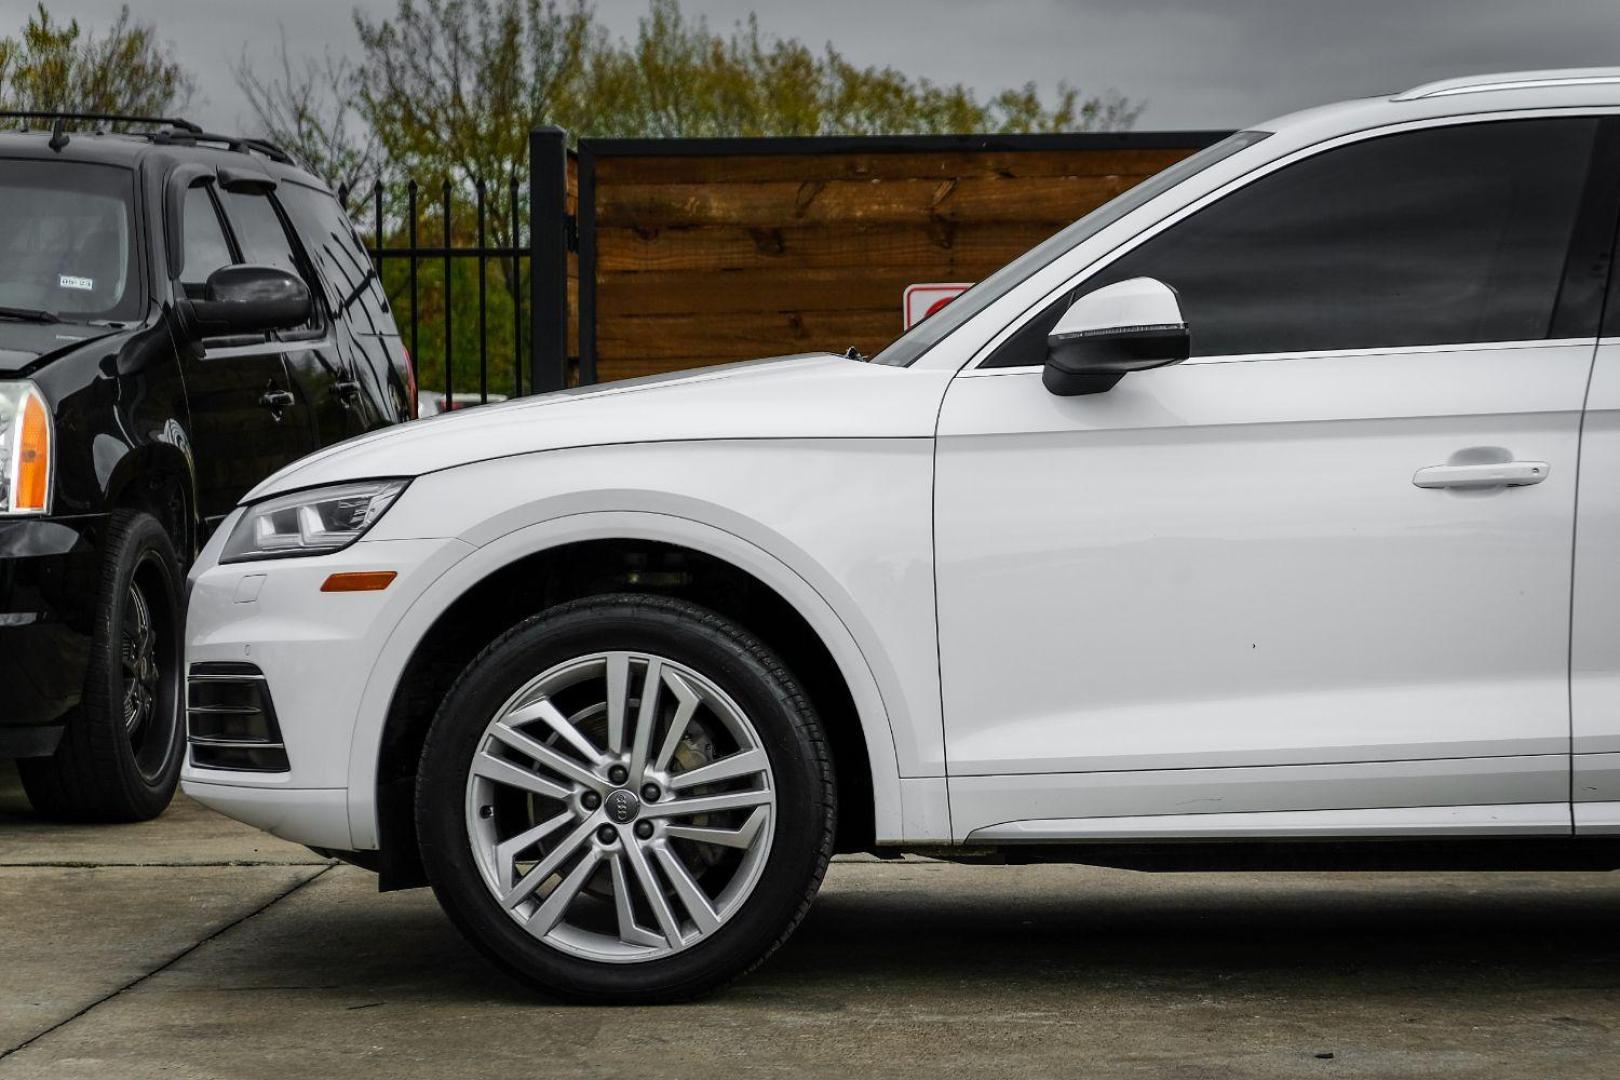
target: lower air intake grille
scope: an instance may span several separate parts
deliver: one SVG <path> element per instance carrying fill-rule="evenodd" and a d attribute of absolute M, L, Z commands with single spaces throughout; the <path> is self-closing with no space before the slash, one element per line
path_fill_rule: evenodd
<path fill-rule="evenodd" d="M 187 704 L 187 731 L 192 764 L 196 768 L 265 772 L 287 772 L 290 767 L 266 680 L 256 665 L 240 662 L 207 662 L 192 665 L 188 673 Z"/>

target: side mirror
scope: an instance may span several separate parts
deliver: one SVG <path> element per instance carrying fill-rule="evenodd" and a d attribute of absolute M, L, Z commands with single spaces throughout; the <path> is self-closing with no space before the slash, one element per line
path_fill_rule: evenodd
<path fill-rule="evenodd" d="M 1177 364 L 1190 356 L 1190 336 L 1173 288 L 1152 278 L 1137 278 L 1111 284 L 1080 297 L 1068 308 L 1048 336 L 1048 354 L 1042 384 L 1053 394 L 1067 396 L 1101 393 L 1110 389 L 1127 373 Z"/>
<path fill-rule="evenodd" d="M 300 326 L 309 321 L 312 311 L 312 299 L 309 289 L 300 278 L 282 269 L 269 266 L 243 264 L 224 267 L 213 272 L 206 282 L 204 299 L 180 301 L 192 333 L 199 338 L 234 334 L 257 333 Z"/>

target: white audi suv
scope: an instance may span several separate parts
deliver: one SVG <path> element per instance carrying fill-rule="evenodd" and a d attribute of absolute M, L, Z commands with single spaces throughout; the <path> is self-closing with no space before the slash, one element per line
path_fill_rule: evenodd
<path fill-rule="evenodd" d="M 577 1000 L 657 1001 L 699 994 L 761 962 L 803 918 L 834 852 L 876 850 L 1007 861 L 1066 860 L 1129 867 L 1620 867 L 1620 311 L 1612 269 L 1620 210 L 1620 69 L 1524 73 L 1449 81 L 1301 113 L 1236 134 L 1128 191 L 982 282 L 869 361 L 814 354 L 556 393 L 401 426 L 307 457 L 253 490 L 208 544 L 189 582 L 186 792 L 227 814 L 378 871 L 382 889 L 431 884 L 452 920 L 497 964 L 540 988 Z"/>

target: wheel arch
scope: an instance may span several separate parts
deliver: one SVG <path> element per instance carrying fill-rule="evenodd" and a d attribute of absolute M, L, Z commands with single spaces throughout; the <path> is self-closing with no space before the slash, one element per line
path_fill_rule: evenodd
<path fill-rule="evenodd" d="M 628 590 L 683 597 L 735 620 L 775 649 L 805 685 L 828 730 L 840 783 L 840 850 L 859 850 L 901 831 L 899 770 L 890 717 L 879 684 L 850 629 L 824 596 L 785 562 L 748 540 L 696 520 L 649 512 L 579 513 L 520 529 L 476 550 L 427 589 L 397 626 L 372 674 L 351 752 L 350 819 L 356 845 L 380 847 L 383 888 L 419 884 L 411 810 L 417 761 L 428 724 L 448 683 L 486 643 L 536 611 L 571 598 Z"/>
<path fill-rule="evenodd" d="M 189 458 L 176 447 L 165 444 L 153 444 L 130 449 L 120 457 L 112 467 L 105 484 L 107 509 L 142 510 L 154 516 L 169 534 L 183 569 L 189 565 L 198 547 L 198 532 L 194 508 L 196 504 L 194 476 Z"/>

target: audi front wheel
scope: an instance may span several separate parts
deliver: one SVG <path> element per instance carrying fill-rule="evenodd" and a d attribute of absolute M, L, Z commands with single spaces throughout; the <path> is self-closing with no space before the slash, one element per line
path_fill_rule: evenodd
<path fill-rule="evenodd" d="M 460 929 L 501 968 L 550 993 L 575 1000 L 637 1002 L 675 1000 L 703 993 L 759 964 L 782 943 L 805 914 L 825 872 L 835 831 L 835 794 L 830 756 L 812 706 L 780 660 L 737 624 L 694 605 L 664 598 L 620 594 L 561 605 L 507 632 L 472 663 L 446 697 L 429 734 L 419 769 L 417 812 L 423 859 L 440 902 Z"/>

